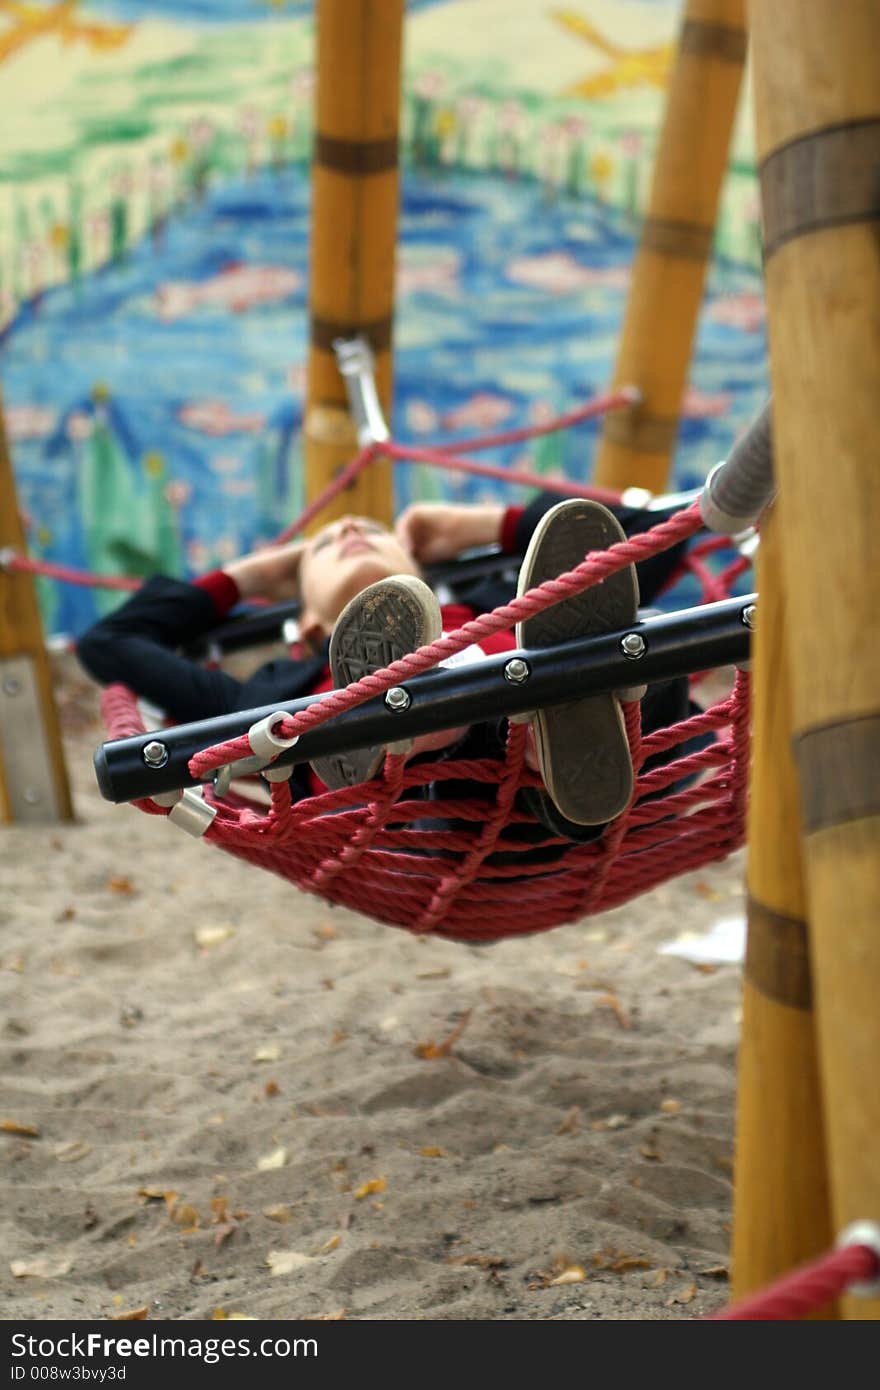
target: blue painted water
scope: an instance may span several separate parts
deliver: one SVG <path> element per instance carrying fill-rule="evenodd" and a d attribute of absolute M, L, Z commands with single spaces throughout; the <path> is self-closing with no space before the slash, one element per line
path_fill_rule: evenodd
<path fill-rule="evenodd" d="M 49 294 L 21 314 L 0 351 L 0 373 L 9 414 L 20 503 L 32 521 L 32 549 L 49 558 L 93 568 L 142 573 L 161 566 L 193 574 L 274 535 L 290 520 L 301 497 L 298 440 L 302 411 L 307 325 L 309 186 L 304 170 L 259 174 L 208 192 L 203 201 L 127 252 L 124 262 Z M 626 296 L 625 275 L 634 251 L 634 226 L 594 201 L 549 192 L 536 184 L 497 177 L 407 174 L 403 180 L 395 341 L 395 435 L 419 443 L 517 426 L 574 407 L 610 381 Z M 699 482 L 764 402 L 767 389 L 766 343 L 755 271 L 716 263 L 710 273 L 675 469 L 677 487 Z M 591 422 L 561 436 L 493 452 L 487 458 L 588 479 L 599 424 Z M 399 506 L 416 496 L 520 496 L 502 484 L 444 478 L 433 470 L 402 465 L 395 484 Z M 44 585 L 42 595 L 49 630 L 78 633 L 96 614 L 94 593 L 64 585 Z"/>

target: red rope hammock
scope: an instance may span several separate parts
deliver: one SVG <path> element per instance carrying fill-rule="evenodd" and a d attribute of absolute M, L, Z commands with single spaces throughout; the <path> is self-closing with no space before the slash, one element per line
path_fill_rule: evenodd
<path fill-rule="evenodd" d="M 401 755 L 387 755 L 381 774 L 371 783 L 292 802 L 289 782 L 272 782 L 269 807 L 240 794 L 206 798 L 217 811 L 206 838 L 234 855 L 283 876 L 308 891 L 413 932 L 474 941 L 542 931 L 622 903 L 673 876 L 726 856 L 744 839 L 749 738 L 749 679 L 739 671 L 731 694 L 709 710 L 642 738 L 638 701 L 624 704 L 627 735 L 637 779 L 632 801 L 597 841 L 576 844 L 539 830 L 533 816 L 516 803 L 517 790 L 542 784 L 525 763 L 526 729 L 513 722 L 497 757 L 469 760 L 450 757 L 408 763 Z M 426 670 L 472 643 L 511 626 L 694 533 L 701 521 L 693 506 L 649 531 L 586 557 L 579 566 L 347 688 L 325 696 L 297 716 L 279 721 L 275 733 L 290 739 Z M 142 731 L 133 694 L 116 685 L 105 692 L 103 709 L 111 738 Z M 251 755 L 247 736 L 209 748 L 192 759 L 189 772 L 199 781 L 224 764 Z M 672 758 L 673 749 L 695 736 L 712 732 L 715 742 L 688 756 Z M 673 760 L 641 772 L 645 760 L 662 752 Z M 461 796 L 461 781 L 477 784 L 478 795 Z M 144 811 L 168 813 L 151 802 L 137 802 Z M 524 826 L 531 826 L 531 838 L 521 838 Z"/>

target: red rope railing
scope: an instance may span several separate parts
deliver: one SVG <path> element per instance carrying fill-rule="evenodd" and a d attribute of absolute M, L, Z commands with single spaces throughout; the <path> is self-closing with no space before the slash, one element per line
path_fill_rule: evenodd
<path fill-rule="evenodd" d="M 872 1284 L 880 1280 L 880 1255 L 871 1245 L 852 1242 L 826 1253 L 788 1273 L 762 1290 L 708 1316 L 707 1320 L 791 1320 L 804 1317 L 818 1310 L 858 1283 Z M 880 1298 L 880 1282 L 876 1294 Z"/>

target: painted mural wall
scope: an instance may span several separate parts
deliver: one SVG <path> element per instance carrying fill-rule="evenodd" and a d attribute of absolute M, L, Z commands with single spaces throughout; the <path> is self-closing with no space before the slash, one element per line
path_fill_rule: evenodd
<path fill-rule="evenodd" d="M 300 436 L 305 380 L 314 6 L 294 0 L 0 0 L 0 381 L 19 494 L 33 554 L 106 574 L 195 573 L 276 534 L 302 502 Z M 677 0 L 410 0 L 407 9 L 402 141 L 403 168 L 397 277 L 395 434 L 424 441 L 539 421 L 579 403 L 610 377 L 679 16 Z M 736 129 L 677 457 L 676 481 L 685 487 L 701 479 L 764 400 L 767 380 L 757 191 L 747 98 Z M 497 452 L 496 461 L 588 478 L 597 426 Z M 74 634 L 119 595 L 40 581 L 47 629 Z M 405 467 L 396 482 L 397 500 L 440 495 L 474 500 L 504 484 L 448 479 L 425 467 Z"/>

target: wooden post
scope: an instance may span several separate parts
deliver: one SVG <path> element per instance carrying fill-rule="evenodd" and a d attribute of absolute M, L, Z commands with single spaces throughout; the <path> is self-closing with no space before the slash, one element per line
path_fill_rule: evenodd
<path fill-rule="evenodd" d="M 317 94 L 312 172 L 310 338 L 304 444 L 307 500 L 313 500 L 357 451 L 357 443 L 333 349 L 334 339 L 364 335 L 373 350 L 379 399 L 390 420 L 392 389 L 392 336 L 398 201 L 398 137 L 404 0 L 317 0 Z M 370 464 L 353 486 L 327 507 L 316 524 L 350 511 L 369 515 L 389 525 L 394 515 L 390 463 L 380 459 Z"/>
<path fill-rule="evenodd" d="M 10 572 L 0 567 L 0 821 L 30 823 L 73 820 L 73 809 L 34 581 L 30 574 Z M 25 538 L 20 516 L 0 397 L 0 550 L 25 551 Z"/>
<path fill-rule="evenodd" d="M 880 568 L 880 260 L 878 252 L 878 171 L 880 167 L 880 8 L 874 0 L 751 0 L 757 136 L 760 169 L 774 410 L 774 437 L 789 628 L 794 744 L 801 792 L 811 951 L 834 1234 L 857 1219 L 880 1221 L 880 1090 L 876 1081 L 880 1044 L 880 645 L 877 614 Z M 843 1316 L 871 1320 L 880 1317 L 880 1300 L 849 1296 L 842 1301 Z"/>
<path fill-rule="evenodd" d="M 733 1246 L 733 1296 L 740 1299 L 828 1249 L 831 1233 L 807 936 L 806 906 L 801 859 L 800 808 L 795 765 L 791 751 L 790 698 L 778 518 L 773 511 L 762 526 L 758 573 L 759 604 L 754 648 L 753 757 L 750 784 L 748 871 L 748 930 L 739 1057 Z M 815 1317 L 836 1317 L 834 1307 L 826 1305 Z"/>
<path fill-rule="evenodd" d="M 598 485 L 621 490 L 633 485 L 661 493 L 667 485 L 706 271 L 711 252 L 719 194 L 727 164 L 731 132 L 736 113 L 747 44 L 744 17 L 745 0 L 686 0 L 676 62 L 671 71 L 665 114 L 657 151 L 650 200 L 635 261 L 613 383 L 635 385 L 643 392 L 641 404 L 606 414 L 594 475 Z"/>

